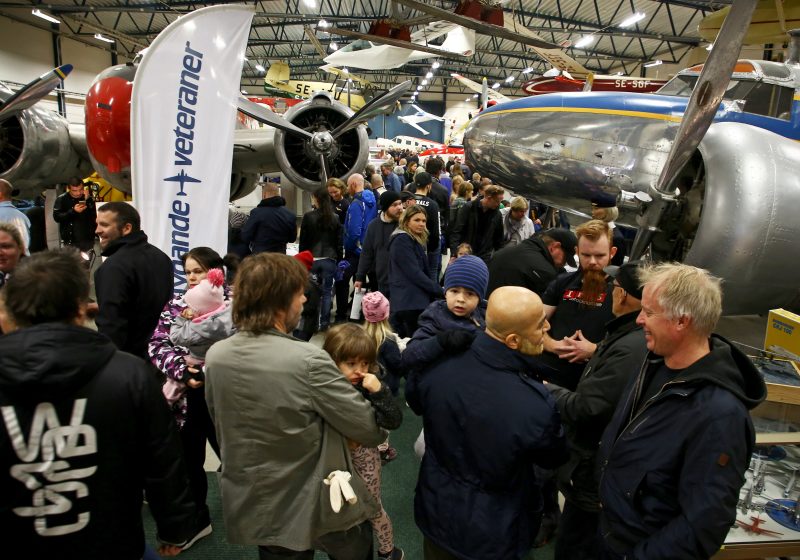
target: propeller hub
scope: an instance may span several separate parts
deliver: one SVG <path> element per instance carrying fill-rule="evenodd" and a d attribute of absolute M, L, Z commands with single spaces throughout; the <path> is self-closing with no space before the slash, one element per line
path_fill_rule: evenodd
<path fill-rule="evenodd" d="M 326 154 L 330 152 L 334 144 L 334 139 L 332 135 L 329 131 L 315 132 L 311 140 L 312 145 L 317 152 Z"/>

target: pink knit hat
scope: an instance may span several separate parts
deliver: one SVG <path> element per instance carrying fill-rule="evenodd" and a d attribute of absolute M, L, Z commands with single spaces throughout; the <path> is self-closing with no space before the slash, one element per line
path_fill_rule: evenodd
<path fill-rule="evenodd" d="M 223 288 L 224 274 L 222 269 L 217 268 L 208 270 L 207 277 L 198 284 L 186 292 L 183 299 L 186 304 L 200 315 L 204 315 L 222 306 L 224 299 L 224 292 Z"/>
<path fill-rule="evenodd" d="M 366 320 L 371 323 L 377 323 L 389 318 L 390 304 L 386 297 L 379 291 L 364 294 L 362 301 L 362 310 Z"/>

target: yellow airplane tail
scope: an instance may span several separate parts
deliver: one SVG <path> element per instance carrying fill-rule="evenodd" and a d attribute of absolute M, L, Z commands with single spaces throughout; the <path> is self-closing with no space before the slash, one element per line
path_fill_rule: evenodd
<path fill-rule="evenodd" d="M 270 65 L 265 78 L 267 82 L 288 82 L 290 78 L 290 69 L 287 63 L 281 62 L 274 62 Z"/>

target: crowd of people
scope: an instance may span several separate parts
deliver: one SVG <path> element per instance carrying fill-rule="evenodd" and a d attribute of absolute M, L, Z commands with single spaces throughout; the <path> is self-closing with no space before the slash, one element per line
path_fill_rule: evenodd
<path fill-rule="evenodd" d="M 527 201 L 478 176 L 459 161 L 405 159 L 328 183 L 312 194 L 312 209 L 301 218 L 298 255 L 285 255 L 298 232 L 276 185 L 266 185 L 263 201 L 240 226 L 251 253 L 241 259 L 196 246 L 181 256 L 187 291 L 174 294 L 172 259 L 149 243 L 134 207 L 121 201 L 94 207 L 77 183 L 69 187 L 56 206 L 65 248 L 26 255 L 27 240 L 19 222 L 0 214 L 0 467 L 0 520 L 8 536 L 5 548 L 35 557 L 156 559 L 144 538 L 140 508 L 145 499 L 157 526 L 159 556 L 176 556 L 213 532 L 204 464 L 208 445 L 221 461 L 218 476 L 227 542 L 257 548 L 259 558 L 311 560 L 318 549 L 339 560 L 402 559 L 406 556 L 381 499 L 382 465 L 396 456 L 388 432 L 401 426 L 405 401 L 424 425 L 414 448 L 421 461 L 414 497 L 414 518 L 423 538 L 425 560 L 517 560 L 554 536 L 556 559 L 707 559 L 718 550 L 730 528 L 755 439 L 749 412 L 766 396 L 765 384 L 747 357 L 713 331 L 723 308 L 720 281 L 703 269 L 676 263 L 612 262 L 617 253 L 612 210 L 573 228 L 542 228 Z M 92 276 L 80 255 L 92 226 L 105 259 Z M 0 211 L 13 186 L 0 180 Z M 95 284 L 96 302 L 90 302 L 90 279 Z M 97 330 L 84 326 L 92 316 Z M 320 342 L 307 342 L 319 330 Z"/>

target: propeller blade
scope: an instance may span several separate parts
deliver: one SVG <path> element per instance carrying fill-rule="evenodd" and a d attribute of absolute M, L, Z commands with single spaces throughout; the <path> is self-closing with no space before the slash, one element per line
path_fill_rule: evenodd
<path fill-rule="evenodd" d="M 654 187 L 656 198 L 647 209 L 640 223 L 640 228 L 634 241 L 630 255 L 631 261 L 640 258 L 650 243 L 666 210 L 674 201 L 674 189 L 672 185 L 683 168 L 688 162 L 711 124 L 728 85 L 740 52 L 757 0 L 737 0 L 733 5 L 722 26 L 715 43 L 724 47 L 711 51 L 695 86 L 665 164 Z"/>
<path fill-rule="evenodd" d="M 56 68 L 42 75 L 24 86 L 14 94 L 4 101 L 0 103 L 0 121 L 29 108 L 47 95 L 60 84 L 60 82 L 74 69 L 70 63 Z"/>
<path fill-rule="evenodd" d="M 312 134 L 294 125 L 282 117 L 243 97 L 239 97 L 237 103 L 239 111 L 252 118 L 264 124 L 287 132 L 296 134 L 308 139 L 312 139 Z"/>
<path fill-rule="evenodd" d="M 374 98 L 367 103 L 357 112 L 351 117 L 332 131 L 332 137 L 337 138 L 344 133 L 369 120 L 374 117 L 384 113 L 396 103 L 412 86 L 412 82 L 408 80 L 391 89 L 379 97 Z"/>
<path fill-rule="evenodd" d="M 325 185 L 327 183 L 328 177 L 327 164 L 327 160 L 324 154 L 320 152 L 319 156 L 320 164 L 320 173 L 319 171 L 321 185 Z"/>

